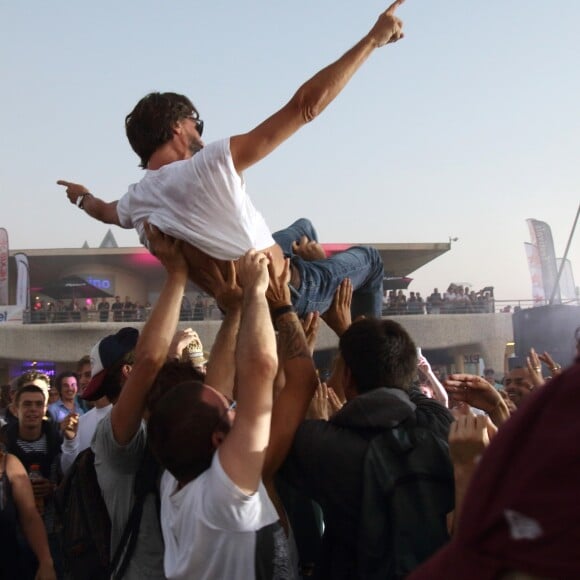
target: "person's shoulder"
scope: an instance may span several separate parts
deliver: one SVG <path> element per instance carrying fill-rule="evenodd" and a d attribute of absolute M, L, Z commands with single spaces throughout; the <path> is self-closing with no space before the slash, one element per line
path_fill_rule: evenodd
<path fill-rule="evenodd" d="M 54 412 L 59 410 L 62 406 L 62 403 L 59 399 L 59 401 L 57 401 L 48 405 L 48 409 L 47 407 L 48 412 Z"/>
<path fill-rule="evenodd" d="M 231 159 L 230 142 L 230 138 L 223 138 L 205 145 L 200 151 L 193 155 L 189 161 L 194 165 L 229 162 Z"/>
<path fill-rule="evenodd" d="M 343 429 L 339 426 L 330 421 L 319 419 L 308 419 L 301 423 L 296 432 L 292 448 L 292 453 L 303 457 L 318 454 L 319 450 L 327 445 L 332 447 Z"/>

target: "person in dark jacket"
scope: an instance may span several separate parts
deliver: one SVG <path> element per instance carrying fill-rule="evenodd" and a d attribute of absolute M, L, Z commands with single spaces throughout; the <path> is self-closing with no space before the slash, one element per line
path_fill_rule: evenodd
<path fill-rule="evenodd" d="M 344 391 L 346 403 L 330 420 L 307 420 L 299 427 L 289 456 L 281 474 L 286 481 L 317 502 L 322 508 L 325 525 L 322 560 L 317 577 L 336 580 L 359 577 L 357 557 L 363 494 L 363 472 L 365 457 L 371 441 L 374 437 L 409 422 L 431 432 L 445 449 L 452 416 L 441 404 L 425 397 L 419 392 L 410 390 L 417 367 L 416 346 L 402 326 L 390 320 L 362 319 L 352 324 L 340 337 L 338 358 L 333 379 Z M 452 477 L 449 483 L 449 495 L 453 493 Z"/>

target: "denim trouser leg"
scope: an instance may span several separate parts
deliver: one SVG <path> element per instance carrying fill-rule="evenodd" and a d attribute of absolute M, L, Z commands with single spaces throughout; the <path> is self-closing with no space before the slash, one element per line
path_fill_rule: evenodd
<path fill-rule="evenodd" d="M 336 254 L 327 259 L 309 262 L 303 260 L 298 256 L 292 257 L 292 263 L 299 270 L 301 282 L 299 290 L 291 287 L 293 303 L 300 317 L 312 311 L 318 311 L 322 314 L 330 307 L 336 290 L 344 278 L 350 278 L 353 285 L 353 300 L 351 309 L 353 318 L 360 315 L 381 317 L 384 272 L 382 260 L 378 251 L 370 247 L 357 246 Z"/>
<path fill-rule="evenodd" d="M 294 255 L 292 248 L 293 242 L 298 241 L 304 234 L 310 240 L 318 241 L 317 233 L 309 219 L 304 218 L 300 218 L 288 227 L 272 234 L 273 237 L 276 242 L 282 249 L 286 257 L 290 257 Z"/>

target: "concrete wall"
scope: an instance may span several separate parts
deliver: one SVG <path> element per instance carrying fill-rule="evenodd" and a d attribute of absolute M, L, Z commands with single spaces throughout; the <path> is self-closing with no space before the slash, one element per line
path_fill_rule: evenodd
<path fill-rule="evenodd" d="M 0 382 L 7 382 L 14 374 L 21 361 L 52 361 L 57 363 L 57 372 L 69 367 L 82 356 L 89 353 L 93 345 L 104 336 L 115 332 L 123 326 L 132 325 L 140 329 L 144 323 L 108 323 L 89 322 L 75 323 L 27 325 L 10 323 L 0 324 Z M 513 339 L 511 314 L 465 314 L 461 315 L 425 315 L 392 317 L 406 328 L 416 343 L 424 349 L 447 349 L 454 358 L 457 371 L 463 370 L 463 356 L 478 354 L 484 357 L 487 366 L 492 366 L 501 374 L 503 368 L 505 344 Z M 198 322 L 180 322 L 180 328 L 193 327 L 198 333 L 206 350 L 210 349 L 220 325 L 219 320 Z M 335 335 L 323 324 L 319 335 L 318 348 L 322 349 L 335 347 L 337 343 Z"/>

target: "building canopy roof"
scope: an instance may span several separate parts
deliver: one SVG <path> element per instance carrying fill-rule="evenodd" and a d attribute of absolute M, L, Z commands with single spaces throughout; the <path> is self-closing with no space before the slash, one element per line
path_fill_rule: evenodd
<path fill-rule="evenodd" d="M 31 290 L 40 288 L 55 280 L 75 272 L 79 268 L 85 271 L 92 266 L 119 268 L 139 276 L 146 283 L 155 283 L 162 274 L 162 265 L 144 247 L 102 248 L 46 249 L 12 250 L 9 254 L 23 253 L 27 255 L 29 262 Z M 366 244 L 377 248 L 382 258 L 387 276 L 398 277 L 408 276 L 450 249 L 450 243 L 408 243 L 406 244 Z M 352 244 L 328 244 L 331 249 L 345 248 Z M 15 269 L 12 263 L 10 269 Z"/>

